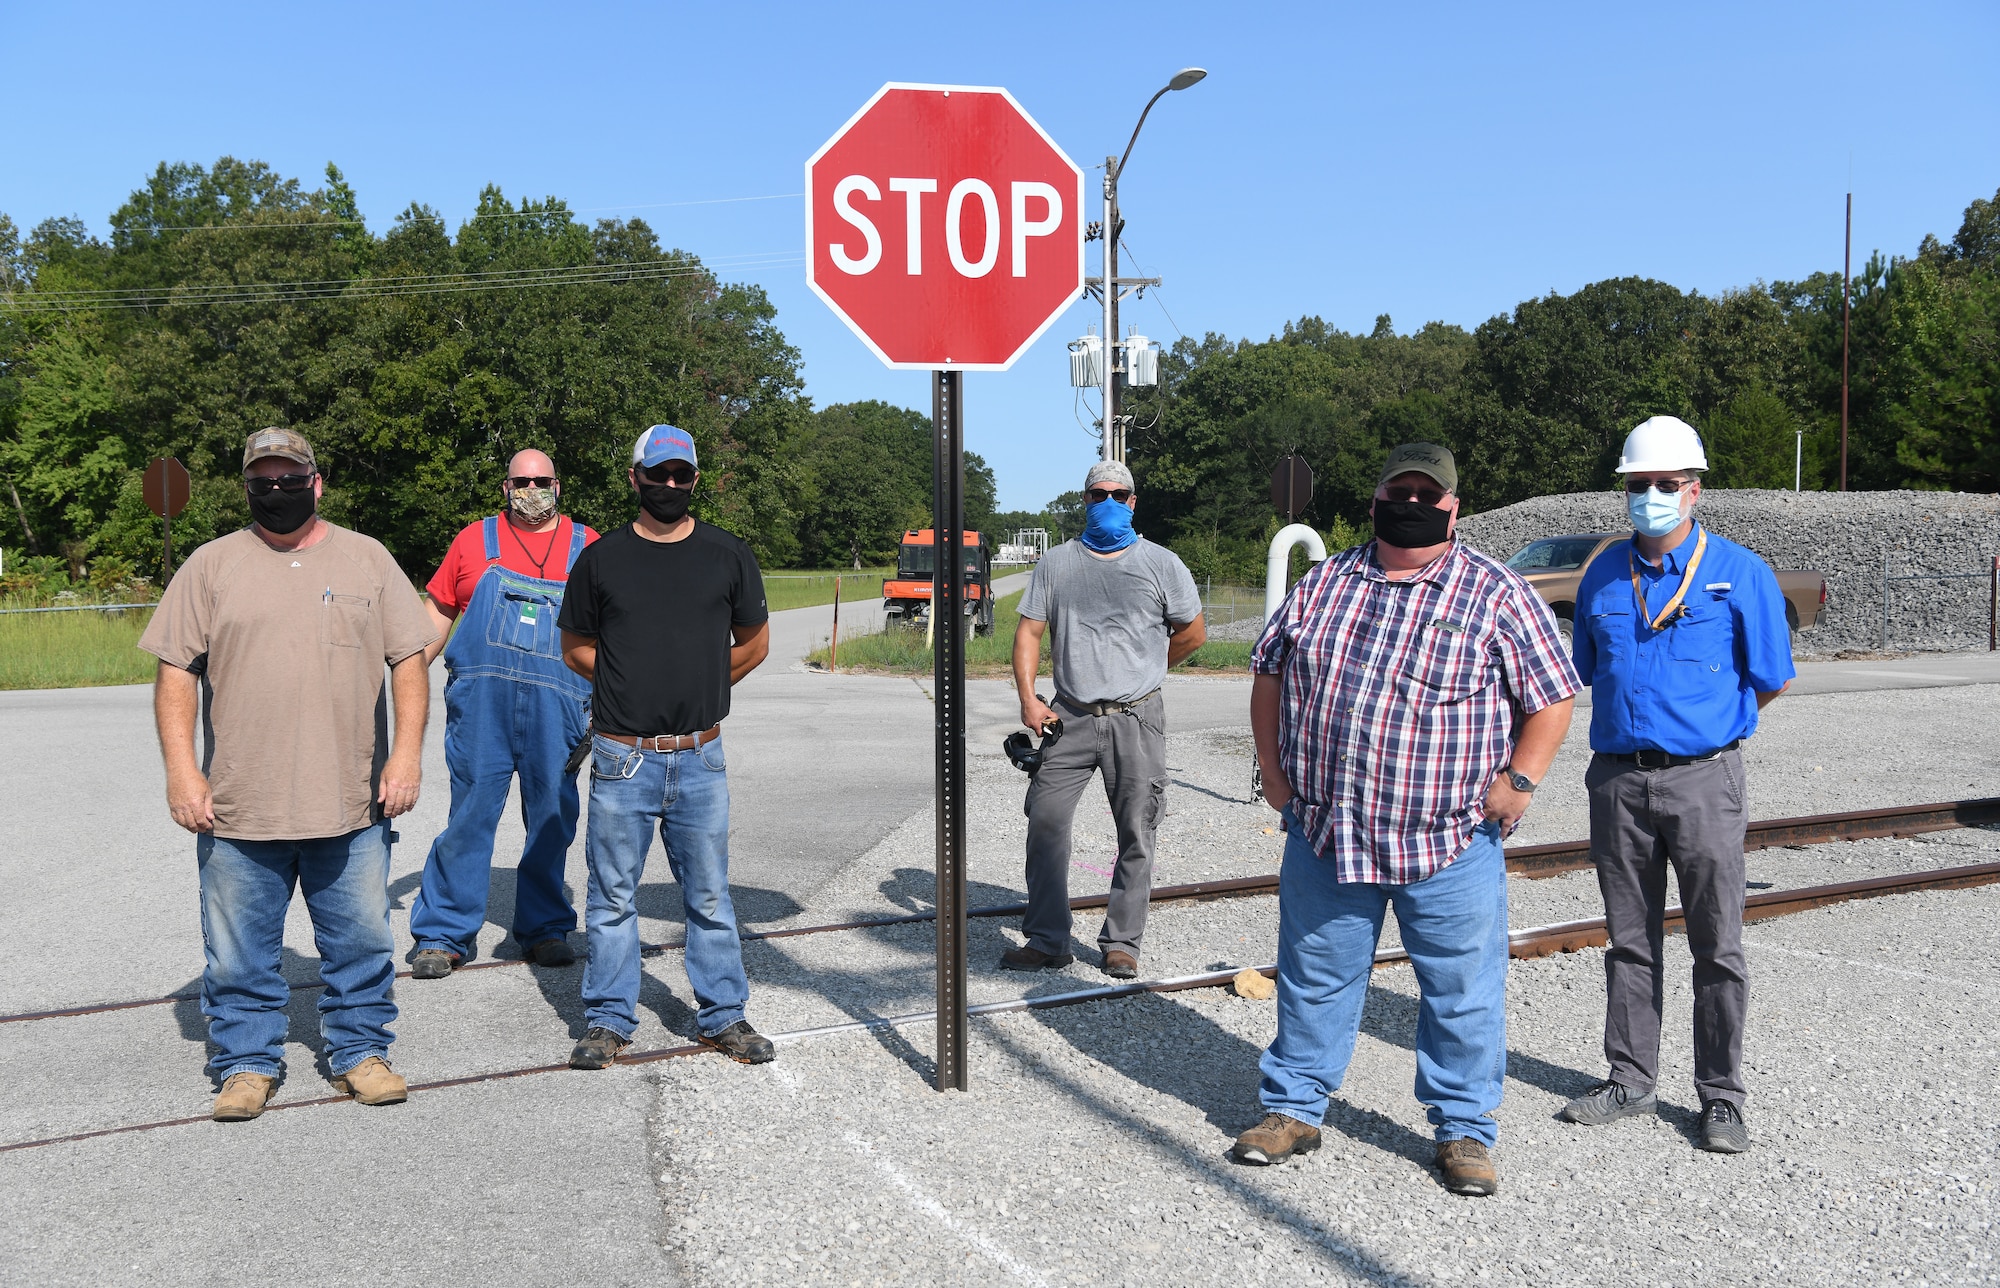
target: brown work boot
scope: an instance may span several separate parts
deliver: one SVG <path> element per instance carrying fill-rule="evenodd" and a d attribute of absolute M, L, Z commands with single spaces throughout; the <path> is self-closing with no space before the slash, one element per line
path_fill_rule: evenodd
<path fill-rule="evenodd" d="M 1456 1194 L 1481 1196 L 1495 1194 L 1498 1188 L 1497 1174 L 1486 1149 L 1479 1141 L 1468 1138 L 1455 1138 L 1439 1142 L 1436 1146 L 1435 1158 L 1447 1190 Z"/>
<path fill-rule="evenodd" d="M 1231 1154 L 1239 1162 L 1255 1165 L 1266 1165 L 1283 1161 L 1295 1154 L 1302 1154 L 1318 1149 L 1321 1143 L 1321 1133 L 1318 1128 L 1283 1114 L 1270 1113 L 1255 1127 L 1243 1133 L 1232 1146 Z"/>
<path fill-rule="evenodd" d="M 1074 962 L 1074 955 L 1067 953 L 1049 954 L 1033 947 L 1025 945 L 1005 951 L 1000 960 L 1003 967 L 1014 970 L 1029 971 L 1067 967 Z"/>
<path fill-rule="evenodd" d="M 230 1075 L 225 1081 L 213 1104 L 211 1116 L 215 1121 L 245 1121 L 259 1117 L 274 1093 L 276 1082 L 274 1077 L 260 1073 L 245 1071 Z"/>
<path fill-rule="evenodd" d="M 332 1079 L 332 1085 L 340 1092 L 352 1094 L 359 1103 L 370 1105 L 400 1103 L 407 1099 L 408 1090 L 405 1079 L 394 1072 L 382 1057 L 372 1055 L 347 1072 Z"/>
<path fill-rule="evenodd" d="M 1114 979 L 1133 979 L 1137 977 L 1138 971 L 1137 959 L 1131 954 L 1121 950 L 1113 950 L 1103 952 L 1101 968 L 1104 974 Z"/>

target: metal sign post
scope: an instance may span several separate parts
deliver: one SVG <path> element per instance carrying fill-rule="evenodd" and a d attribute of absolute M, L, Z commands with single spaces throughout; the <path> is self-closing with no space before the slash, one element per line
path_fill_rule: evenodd
<path fill-rule="evenodd" d="M 937 1088 L 967 1090 L 964 679 L 966 576 L 964 548 L 963 372 L 1008 369 L 1078 297 L 1084 288 L 1084 174 L 1005 90 L 991 87 L 891 83 L 883 87 L 805 163 L 806 283 L 888 367 L 927 370 L 933 383 L 935 564 L 930 615 L 934 648 L 937 830 Z"/>
<path fill-rule="evenodd" d="M 967 1090 L 967 928 L 965 868 L 964 613 L 965 594 L 962 372 L 940 369 L 933 376 L 935 562 L 931 613 L 934 637 L 936 844 L 936 1086 L 938 1090 Z"/>

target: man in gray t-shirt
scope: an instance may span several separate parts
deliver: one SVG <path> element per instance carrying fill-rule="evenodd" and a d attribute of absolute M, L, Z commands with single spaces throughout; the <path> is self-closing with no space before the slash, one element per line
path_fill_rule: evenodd
<path fill-rule="evenodd" d="M 1122 463 L 1101 460 L 1086 476 L 1087 527 L 1080 536 L 1049 551 L 1037 566 L 1021 603 L 1012 659 L 1024 726 L 1039 734 L 1060 718 L 1065 732 L 1046 749 L 1024 803 L 1029 822 L 1026 861 L 1028 908 L 1021 924 L 1026 943 L 1003 954 L 1002 965 L 1025 971 L 1073 963 L 1067 881 L 1075 806 L 1095 771 L 1102 769 L 1119 841 L 1107 913 L 1098 937 L 1105 974 L 1133 979 L 1148 906 L 1155 839 L 1166 787 L 1164 702 L 1160 692 L 1167 670 L 1203 644 L 1202 603 L 1192 577 L 1178 556 L 1137 536 L 1131 521 L 1135 503 L 1133 476 Z M 1054 703 L 1046 704 L 1035 692 L 1042 637 L 1053 626 Z"/>

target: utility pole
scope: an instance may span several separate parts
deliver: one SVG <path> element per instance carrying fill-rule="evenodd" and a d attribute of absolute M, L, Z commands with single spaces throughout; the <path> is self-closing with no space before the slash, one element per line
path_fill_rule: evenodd
<path fill-rule="evenodd" d="M 1102 368 L 1102 392 L 1103 422 L 1102 447 L 1103 459 L 1122 463 L 1126 460 L 1124 434 L 1117 407 L 1119 375 L 1117 249 L 1120 226 L 1117 206 L 1118 158 L 1107 155 L 1103 185 L 1104 213 L 1103 229 L 1104 251 L 1103 257 L 1104 357 Z"/>
<path fill-rule="evenodd" d="M 1101 443 L 1103 460 L 1126 461 L 1126 419 L 1119 414 L 1119 377 L 1131 370 L 1118 331 L 1118 301 L 1123 287 L 1157 286 L 1160 279 L 1120 278 L 1117 269 L 1119 236 L 1123 226 L 1118 210 L 1117 185 L 1152 106 L 1168 92 L 1183 90 L 1206 77 L 1204 69 L 1191 67 L 1180 70 L 1146 103 L 1122 156 L 1106 158 L 1103 186 L 1104 216 L 1100 234 L 1104 240 L 1103 277 L 1085 282 L 1099 289 L 1103 306 L 1104 332 L 1100 383 L 1103 412 Z"/>
<path fill-rule="evenodd" d="M 1851 316 L 1850 297 L 1852 207 L 1852 191 L 1846 197 L 1846 226 L 1843 267 L 1843 328 L 1839 491 L 1847 491 L 1848 459 L 1850 320 Z"/>

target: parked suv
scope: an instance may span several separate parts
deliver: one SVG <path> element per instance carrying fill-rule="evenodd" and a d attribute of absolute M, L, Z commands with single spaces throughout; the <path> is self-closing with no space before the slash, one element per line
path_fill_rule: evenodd
<path fill-rule="evenodd" d="M 1625 545 L 1632 535 L 1628 532 L 1561 535 L 1533 541 L 1506 561 L 1508 566 L 1523 575 L 1555 612 L 1565 643 L 1570 639 L 1577 590 L 1590 563 L 1607 551 Z M 1779 571 L 1775 572 L 1786 601 L 1787 621 L 1793 632 L 1813 626 L 1828 595 L 1824 578 L 1818 571 Z"/>

